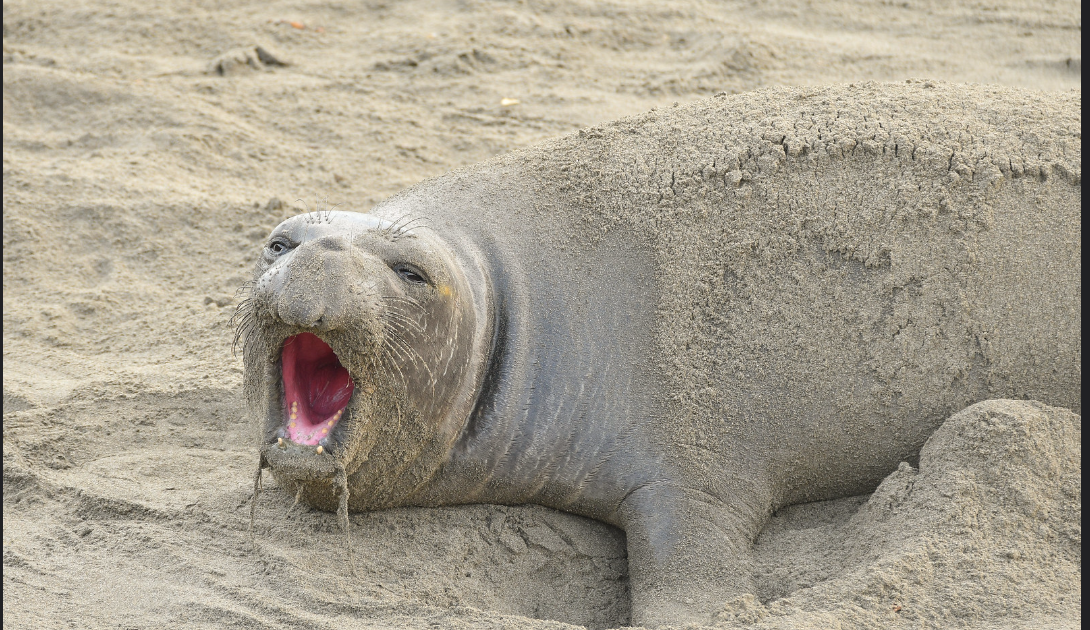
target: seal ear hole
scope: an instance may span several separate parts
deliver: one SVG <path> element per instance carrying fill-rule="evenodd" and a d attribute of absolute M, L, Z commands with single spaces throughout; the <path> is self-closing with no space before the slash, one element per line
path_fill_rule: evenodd
<path fill-rule="evenodd" d="M 405 263 L 400 263 L 392 266 L 392 268 L 404 281 L 414 284 L 429 284 L 429 280 L 426 274 L 415 266 Z"/>

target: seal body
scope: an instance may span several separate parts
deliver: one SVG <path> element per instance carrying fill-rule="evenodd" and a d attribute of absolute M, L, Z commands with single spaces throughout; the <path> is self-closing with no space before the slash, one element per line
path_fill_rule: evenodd
<path fill-rule="evenodd" d="M 624 528 L 629 551 L 633 624 L 708 622 L 723 601 L 754 591 L 750 546 L 771 512 L 782 506 L 867 492 L 917 451 L 947 416 L 990 398 L 1030 398 L 1079 411 L 1081 374 L 1081 174 L 1079 96 L 917 83 L 761 91 L 619 121 L 419 184 L 362 215 L 338 212 L 290 218 L 270 236 L 246 310 L 246 381 L 252 407 L 265 426 L 262 457 L 280 481 L 317 507 L 358 510 L 467 503 L 539 504 L 595 518 Z M 306 433 L 291 429 L 293 395 L 308 410 Z M 313 433 L 336 416 L 329 438 Z M 331 387 L 349 391 L 344 398 L 322 394 Z"/>

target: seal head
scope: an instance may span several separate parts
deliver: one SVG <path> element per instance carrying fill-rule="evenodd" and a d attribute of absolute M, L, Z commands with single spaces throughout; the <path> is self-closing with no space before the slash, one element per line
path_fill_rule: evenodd
<path fill-rule="evenodd" d="M 473 406 L 489 348 L 487 285 L 472 286 L 452 249 L 429 229 L 357 213 L 331 211 L 297 216 L 282 222 L 269 236 L 256 269 L 250 297 L 241 306 L 246 388 L 250 406 L 263 416 L 262 458 L 283 486 L 305 493 L 310 503 L 333 510 L 337 500 L 332 481 L 340 471 L 350 478 L 352 510 L 373 509 L 399 504 L 415 494 L 438 470 Z"/>

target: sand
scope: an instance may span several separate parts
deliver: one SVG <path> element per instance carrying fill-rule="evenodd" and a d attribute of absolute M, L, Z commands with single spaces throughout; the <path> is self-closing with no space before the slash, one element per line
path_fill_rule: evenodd
<path fill-rule="evenodd" d="M 1056 91 L 1080 89 L 1080 4 L 987 4 L 934 2 L 598 3 L 453 2 L 262 4 L 122 1 L 113 3 L 7 2 L 4 10 L 4 627 L 237 627 L 458 628 L 617 626 L 627 622 L 627 569 L 622 532 L 592 521 L 534 506 L 407 509 L 352 516 L 358 578 L 343 564 L 343 537 L 333 515 L 291 506 L 291 497 L 274 489 L 260 499 L 253 546 L 247 533 L 256 432 L 244 419 L 240 358 L 232 356 L 230 314 L 263 238 L 276 223 L 317 201 L 360 211 L 414 182 L 590 125 L 664 106 L 766 87 L 930 78 Z M 905 464 L 870 495 L 781 509 L 757 541 L 760 589 L 756 598 L 727 603 L 716 622 L 721 627 L 832 628 L 1073 628 L 1081 622 L 1081 425 L 1078 415 L 1029 403 L 991 402 L 957 415 L 930 439 L 916 468 Z"/>

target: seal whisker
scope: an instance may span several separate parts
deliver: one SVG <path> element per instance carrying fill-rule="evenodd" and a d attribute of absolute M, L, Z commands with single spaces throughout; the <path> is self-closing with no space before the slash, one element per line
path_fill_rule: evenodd
<path fill-rule="evenodd" d="M 326 223 L 332 223 L 332 212 L 342 204 L 338 203 L 331 206 L 327 208 L 326 215 Z"/>
<path fill-rule="evenodd" d="M 242 283 L 236 290 L 234 295 L 236 296 L 247 295 L 251 294 L 253 287 L 257 284 L 252 280 L 247 280 Z"/>
<path fill-rule="evenodd" d="M 403 338 L 397 337 L 391 337 L 391 347 L 397 347 L 403 352 L 408 354 L 407 364 L 418 366 L 422 369 L 427 372 L 430 381 L 435 381 L 435 376 L 431 367 L 416 350 L 411 347 Z M 401 360 L 407 360 L 403 355 Z"/>
<path fill-rule="evenodd" d="M 243 354 L 244 358 L 247 356 L 253 356 L 255 352 L 260 346 L 260 341 L 254 336 L 248 336 L 243 347 Z"/>
<path fill-rule="evenodd" d="M 381 298 L 383 306 L 388 308 L 394 305 L 402 306 L 406 305 L 410 305 L 416 308 L 421 306 L 419 302 L 411 298 L 402 298 L 399 296 L 390 296 Z"/>
<path fill-rule="evenodd" d="M 400 216 L 390 223 L 385 230 L 385 234 L 388 236 L 392 235 L 398 228 L 399 224 L 407 219 L 409 215 L 405 214 Z"/>
<path fill-rule="evenodd" d="M 406 214 L 397 218 L 386 227 L 382 232 L 383 236 L 394 242 L 405 236 L 409 235 L 409 231 L 415 227 L 425 227 L 427 224 L 423 217 Z"/>
<path fill-rule="evenodd" d="M 383 314 L 383 318 L 387 319 L 392 323 L 396 323 L 399 325 L 410 326 L 415 330 L 419 332 L 424 332 L 424 326 L 418 321 L 402 313 L 392 311 L 392 309 Z"/>
<path fill-rule="evenodd" d="M 237 317 L 238 321 L 236 326 L 239 332 L 245 333 L 252 330 L 257 325 L 256 316 L 252 302 L 237 311 Z"/>
<path fill-rule="evenodd" d="M 332 221 L 332 211 L 341 204 L 335 204 L 329 207 L 328 201 L 328 197 L 326 197 L 321 200 L 327 203 L 327 207 L 323 218 L 319 202 L 316 197 L 317 220 L 319 224 L 323 223 L 330 224 Z"/>
<path fill-rule="evenodd" d="M 416 227 L 426 227 L 428 223 L 425 217 L 421 216 L 416 216 L 409 221 L 402 225 L 399 229 L 402 232 L 413 229 Z"/>
<path fill-rule="evenodd" d="M 421 323 L 400 313 L 396 313 L 391 310 L 389 310 L 381 315 L 391 323 L 395 323 L 406 326 L 410 326 L 417 332 L 424 332 L 425 328 Z"/>
<path fill-rule="evenodd" d="M 392 324 L 395 323 L 403 327 L 411 327 L 412 331 L 420 335 L 426 335 L 428 330 L 427 325 L 426 312 L 424 318 L 418 318 L 392 307 L 387 309 L 387 313 L 391 316 L 386 321 Z"/>
<path fill-rule="evenodd" d="M 395 357 L 392 351 L 387 348 L 387 352 L 384 358 L 384 363 L 394 371 L 396 371 L 400 378 L 404 388 L 408 389 L 408 380 Z"/>
<path fill-rule="evenodd" d="M 254 310 L 255 306 L 252 298 L 247 298 L 240 301 L 236 306 L 231 317 L 232 323 L 246 317 Z"/>
<path fill-rule="evenodd" d="M 244 353 L 249 342 L 256 327 L 256 323 L 255 319 L 248 309 L 240 314 L 240 320 L 236 327 L 232 345 L 232 351 L 233 355 L 237 356 L 237 350 L 240 341 L 243 341 Z M 237 310 L 235 314 L 239 314 Z"/>
<path fill-rule="evenodd" d="M 423 217 L 415 217 L 398 227 L 393 236 L 395 242 L 399 239 L 409 234 L 409 231 L 418 227 L 426 227 L 427 224 Z"/>
<path fill-rule="evenodd" d="M 238 288 L 235 293 L 236 297 L 246 296 L 241 299 L 234 309 L 232 319 L 238 316 L 243 311 L 252 307 L 252 288 L 250 287 L 243 286 Z"/>
<path fill-rule="evenodd" d="M 401 301 L 403 302 L 408 301 L 419 304 L 416 300 L 407 296 L 393 295 L 388 296 L 383 296 L 382 299 L 389 301 Z"/>
<path fill-rule="evenodd" d="M 419 322 L 407 317 L 402 314 L 395 314 L 391 312 L 384 314 L 381 318 L 384 334 L 389 334 L 396 335 L 404 341 L 408 342 L 404 337 L 403 333 L 408 332 L 407 328 L 411 325 L 416 333 L 422 333 L 426 332 L 425 327 Z"/>
<path fill-rule="evenodd" d="M 391 344 L 391 348 L 396 348 L 398 356 L 404 364 L 412 366 L 420 365 L 425 368 L 427 367 L 420 361 L 418 356 L 409 349 L 405 347 L 403 343 L 397 342 Z"/>
<path fill-rule="evenodd" d="M 425 310 L 423 306 L 420 302 L 413 298 L 406 296 L 388 296 L 382 299 L 389 301 L 397 301 L 410 304 L 421 310 Z"/>
<path fill-rule="evenodd" d="M 386 227 L 381 230 L 380 234 L 384 237 L 390 239 L 393 231 L 396 227 L 397 223 L 403 219 L 408 215 L 403 215 L 395 219 L 389 223 Z"/>
<path fill-rule="evenodd" d="M 371 370 L 370 374 L 374 375 L 380 372 L 380 366 L 383 362 L 378 352 L 370 354 L 369 359 Z M 376 381 L 372 377 L 372 384 L 373 386 L 377 385 Z"/>
<path fill-rule="evenodd" d="M 421 320 L 426 319 L 426 313 L 416 310 L 407 310 L 400 305 L 387 304 L 383 306 L 385 312 L 389 312 L 413 322 L 423 328 L 425 322 Z"/>
<path fill-rule="evenodd" d="M 406 334 L 411 331 L 404 325 L 399 325 L 399 323 L 393 320 L 383 320 L 384 330 L 384 334 L 397 339 L 404 343 L 409 343 Z M 424 333 L 423 328 L 417 326 L 412 332 L 419 334 Z"/>
<path fill-rule="evenodd" d="M 379 348 L 383 351 L 379 356 L 379 360 L 398 373 L 401 379 L 403 385 L 407 387 L 408 382 L 404 374 L 400 368 L 390 355 L 389 348 L 384 344 Z"/>
<path fill-rule="evenodd" d="M 315 222 L 312 218 L 313 214 L 309 206 L 306 201 L 301 198 L 297 198 L 295 201 L 298 203 L 302 203 L 306 210 L 304 214 L 304 221 L 309 224 L 313 224 Z"/>
<path fill-rule="evenodd" d="M 252 344 L 253 334 L 257 327 L 257 323 L 252 316 L 246 316 L 239 324 L 236 330 L 232 346 L 232 351 L 237 357 L 237 350 L 240 339 L 243 342 L 243 347 L 244 357 L 246 351 Z"/>
<path fill-rule="evenodd" d="M 406 339 L 401 335 L 399 331 L 388 329 L 386 330 L 387 340 L 397 344 L 397 347 L 410 355 L 411 363 L 415 363 L 417 359 L 426 366 L 421 356 L 411 347 Z"/>
<path fill-rule="evenodd" d="M 386 345 L 391 354 L 396 354 L 396 358 L 400 359 L 405 364 L 410 365 L 414 362 L 405 354 L 407 350 L 391 337 Z"/>
<path fill-rule="evenodd" d="M 396 302 L 392 304 L 384 304 L 385 309 L 391 312 L 395 312 L 406 317 L 414 318 L 419 314 L 415 312 L 410 312 L 402 308 L 402 304 L 408 304 L 407 302 L 397 303 Z"/>
<path fill-rule="evenodd" d="M 392 226 L 393 232 L 395 235 L 403 230 L 405 225 L 406 225 L 413 220 L 413 215 L 406 213 L 399 218 Z"/>

